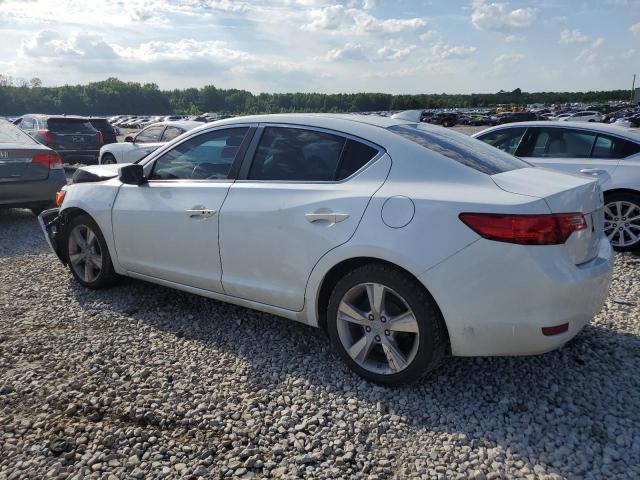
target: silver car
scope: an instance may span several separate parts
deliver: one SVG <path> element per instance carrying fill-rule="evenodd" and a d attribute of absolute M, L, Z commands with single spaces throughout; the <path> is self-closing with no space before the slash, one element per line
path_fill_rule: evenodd
<path fill-rule="evenodd" d="M 37 215 L 43 210 L 53 205 L 56 193 L 66 184 L 66 178 L 59 155 L 51 149 L 41 144 L 12 124 L 0 118 L 0 208 L 29 208 Z"/>
<path fill-rule="evenodd" d="M 551 122 L 537 121 L 502 125 L 479 132 L 474 137 L 536 165 L 570 173 L 601 177 L 601 184 L 604 192 L 605 208 L 605 231 L 613 247 L 621 252 L 640 248 L 640 132 L 605 124 L 572 122 Z"/>

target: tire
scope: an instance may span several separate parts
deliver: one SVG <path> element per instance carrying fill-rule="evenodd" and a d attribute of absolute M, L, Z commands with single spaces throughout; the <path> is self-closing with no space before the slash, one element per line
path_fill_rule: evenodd
<path fill-rule="evenodd" d="M 604 202 L 605 206 L 605 233 L 609 239 L 613 248 L 617 251 L 633 251 L 640 250 L 640 194 L 636 193 L 614 193 L 605 196 Z M 630 233 L 636 236 L 637 240 L 633 240 Z"/>
<path fill-rule="evenodd" d="M 75 279 L 82 285 L 91 289 L 100 289 L 113 285 L 117 279 L 117 275 L 114 270 L 106 242 L 98 226 L 90 216 L 84 214 L 73 217 L 65 229 L 62 244 L 64 258 Z M 83 248 L 80 240 L 89 243 L 88 248 Z M 79 260 L 77 255 L 82 256 Z"/>
<path fill-rule="evenodd" d="M 111 154 L 109 153 L 105 153 L 102 157 L 100 163 L 101 164 L 116 164 L 117 162 L 116 158 Z"/>
<path fill-rule="evenodd" d="M 394 267 L 383 264 L 370 264 L 358 268 L 347 274 L 336 284 L 330 297 L 327 312 L 327 329 L 333 345 L 344 362 L 356 373 L 367 380 L 384 385 L 393 386 L 415 382 L 438 367 L 447 352 L 448 341 L 443 319 L 433 299 L 414 278 Z M 370 296 L 382 298 L 381 309 L 370 309 Z"/>
<path fill-rule="evenodd" d="M 445 127 L 450 127 L 452 126 L 452 122 L 450 120 L 446 119 L 445 119 L 442 124 Z"/>

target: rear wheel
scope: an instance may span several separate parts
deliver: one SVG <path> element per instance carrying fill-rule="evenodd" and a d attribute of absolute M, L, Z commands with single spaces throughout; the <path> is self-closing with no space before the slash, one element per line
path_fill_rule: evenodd
<path fill-rule="evenodd" d="M 365 379 L 385 385 L 398 385 L 415 381 L 436 368 L 444 356 L 446 349 L 446 335 L 442 318 L 434 301 L 417 282 L 414 278 L 395 268 L 380 264 L 371 264 L 356 269 L 341 279 L 334 289 L 329 301 L 327 324 L 330 337 L 341 358 L 357 373 Z"/>
<path fill-rule="evenodd" d="M 89 215 L 80 215 L 73 218 L 68 224 L 64 238 L 65 255 L 70 269 L 75 279 L 84 286 L 93 289 L 99 289 L 112 285 L 117 279 L 105 240 L 98 226 Z"/>
<path fill-rule="evenodd" d="M 108 153 L 106 153 L 102 156 L 101 163 L 102 164 L 116 164 L 117 162 L 115 158 L 112 154 Z"/>
<path fill-rule="evenodd" d="M 628 251 L 635 250 L 640 248 L 640 194 L 628 193 L 614 193 L 605 197 L 605 209 L 604 213 L 605 219 L 604 226 L 604 230 L 613 248 L 619 251 Z"/>

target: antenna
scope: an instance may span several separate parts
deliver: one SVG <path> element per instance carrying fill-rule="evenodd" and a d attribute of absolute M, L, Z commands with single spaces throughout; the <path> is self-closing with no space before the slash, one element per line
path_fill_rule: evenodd
<path fill-rule="evenodd" d="M 635 87 L 636 74 L 633 74 L 632 88 L 631 91 L 630 103 L 633 103 L 634 99 Z"/>

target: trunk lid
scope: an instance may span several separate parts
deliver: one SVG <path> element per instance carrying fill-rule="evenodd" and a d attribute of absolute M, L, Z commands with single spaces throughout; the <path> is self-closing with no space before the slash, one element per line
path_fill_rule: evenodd
<path fill-rule="evenodd" d="M 35 144 L 32 146 L 8 143 L 0 143 L 0 183 L 20 181 L 24 181 L 43 180 L 48 178 L 49 172 L 49 168 L 39 163 L 32 163 L 33 157 L 40 154 L 47 154 L 51 152 L 48 148 Z"/>
<path fill-rule="evenodd" d="M 522 168 L 490 176 L 498 187 L 509 192 L 543 199 L 549 207 L 551 213 L 567 213 L 578 212 L 583 214 L 587 224 L 587 228 L 573 233 L 565 243 L 568 253 L 575 264 L 579 264 L 589 261 L 597 255 L 604 227 L 603 197 L 601 189 L 596 178 L 568 174 L 542 168 Z"/>

